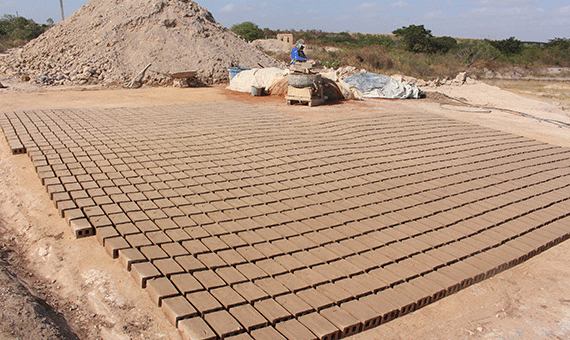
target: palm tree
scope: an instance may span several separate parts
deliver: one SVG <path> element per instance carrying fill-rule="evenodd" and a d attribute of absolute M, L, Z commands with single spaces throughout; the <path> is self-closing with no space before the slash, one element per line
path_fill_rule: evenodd
<path fill-rule="evenodd" d="M 63 21 L 65 17 L 64 18 L 64 13 L 63 0 L 58 1 L 60 2 L 61 13 L 62 17 L 62 21 Z"/>

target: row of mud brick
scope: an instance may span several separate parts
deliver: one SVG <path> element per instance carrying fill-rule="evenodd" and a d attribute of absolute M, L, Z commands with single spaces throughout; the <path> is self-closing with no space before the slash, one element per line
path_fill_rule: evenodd
<path fill-rule="evenodd" d="M 21 142 L 55 206 L 80 238 L 95 233 L 100 244 L 129 271 L 186 339 L 234 338 L 239 339 L 337 339 L 383 324 L 505 270 L 568 238 L 570 205 L 569 150 L 435 116 L 421 115 L 384 115 L 311 123 L 239 103 L 214 104 L 160 108 L 23 112 L 0 115 L 0 122 L 10 144 Z"/>

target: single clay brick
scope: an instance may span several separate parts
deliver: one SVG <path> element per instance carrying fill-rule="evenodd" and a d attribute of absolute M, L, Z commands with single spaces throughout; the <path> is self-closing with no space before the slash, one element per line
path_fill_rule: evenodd
<path fill-rule="evenodd" d="M 235 335 L 243 331 L 243 327 L 239 324 L 231 314 L 224 310 L 221 310 L 210 313 L 207 313 L 204 317 L 204 319 L 221 338 L 225 338 L 230 336 Z"/>
<path fill-rule="evenodd" d="M 273 326 L 278 322 L 285 320 L 292 317 L 290 313 L 284 308 L 274 300 L 270 298 L 271 299 L 267 299 L 255 302 L 254 305 L 255 309 L 261 313 Z"/>
<path fill-rule="evenodd" d="M 287 272 L 287 270 L 273 259 L 263 259 L 265 260 L 257 261 L 255 264 L 260 268 L 266 273 L 271 276 L 274 276 L 282 274 Z"/>
<path fill-rule="evenodd" d="M 310 286 L 314 287 L 316 286 L 327 282 L 327 279 L 321 275 L 319 273 L 308 268 L 303 268 L 303 269 L 295 271 L 293 274 L 309 284 Z"/>
<path fill-rule="evenodd" d="M 186 297 L 187 299 L 202 316 L 207 313 L 222 309 L 222 305 L 207 291 L 198 291 L 187 294 Z"/>
<path fill-rule="evenodd" d="M 286 321 L 279 323 L 275 326 L 275 329 L 285 336 L 287 339 L 304 340 L 318 340 L 318 338 L 305 326 L 295 319 L 291 319 Z"/>
<path fill-rule="evenodd" d="M 148 246 L 152 244 L 144 234 L 140 233 L 136 233 L 134 234 L 126 235 L 125 238 L 128 243 L 134 248 L 139 248 L 143 246 Z M 139 230 L 135 228 L 137 231 Z"/>
<path fill-rule="evenodd" d="M 325 283 L 327 284 L 320 285 L 315 288 L 317 291 L 323 294 L 336 303 L 341 303 L 349 300 L 353 298 L 352 295 L 335 284 L 329 283 Z"/>
<path fill-rule="evenodd" d="M 251 331 L 250 333 L 254 340 L 285 340 L 287 339 L 274 328 L 272 327 L 263 327 L 265 328 L 256 329 Z"/>
<path fill-rule="evenodd" d="M 316 310 L 318 311 L 324 308 L 332 306 L 334 302 L 318 291 L 313 288 L 309 288 L 296 293 L 299 297 L 310 305 Z"/>
<path fill-rule="evenodd" d="M 204 289 L 202 285 L 189 273 L 180 274 L 172 275 L 170 279 L 180 292 L 184 294 L 202 290 Z"/>
<path fill-rule="evenodd" d="M 186 272 L 192 273 L 195 271 L 205 269 L 206 267 L 192 255 L 187 255 L 185 256 L 181 256 L 175 257 L 175 261 L 183 267 Z"/>
<path fill-rule="evenodd" d="M 135 263 L 131 265 L 131 274 L 137 283 L 143 288 L 145 288 L 147 280 L 161 276 L 160 272 L 152 263 L 148 262 L 143 262 L 139 263 Z"/>
<path fill-rule="evenodd" d="M 268 277 L 267 273 L 254 264 L 250 263 L 247 263 L 236 266 L 236 269 L 242 274 L 250 280 L 261 279 L 259 278 Z"/>
<path fill-rule="evenodd" d="M 203 270 L 201 271 L 197 271 L 193 273 L 194 277 L 208 290 L 224 286 L 226 284 L 214 271 L 210 270 Z"/>
<path fill-rule="evenodd" d="M 227 309 L 231 308 L 231 307 L 246 303 L 245 299 L 242 297 L 229 286 L 226 286 L 214 289 L 209 292 Z"/>
<path fill-rule="evenodd" d="M 114 237 L 110 238 L 105 239 L 105 248 L 110 256 L 112 256 L 112 258 L 117 258 L 119 250 L 124 249 L 130 248 L 130 246 L 127 242 L 123 237 Z"/>
<path fill-rule="evenodd" d="M 160 247 L 156 245 L 152 245 L 152 246 L 141 247 L 140 251 L 151 261 L 159 259 L 163 259 L 168 258 L 168 256 Z"/>
<path fill-rule="evenodd" d="M 381 291 L 376 294 L 378 297 L 382 298 L 386 301 L 390 301 L 394 305 L 400 308 L 399 316 L 405 315 L 414 311 L 416 307 L 416 302 L 417 300 L 415 296 L 410 296 L 407 294 L 401 294 L 406 291 L 400 287 L 406 284 L 404 283 L 391 288 Z"/>
<path fill-rule="evenodd" d="M 295 317 L 312 312 L 314 309 L 306 302 L 294 294 L 287 294 L 276 297 L 275 300 Z"/>
<path fill-rule="evenodd" d="M 131 266 L 133 263 L 144 262 L 148 260 L 144 257 L 144 256 L 139 250 L 132 248 L 125 248 L 127 249 L 123 249 L 119 250 L 119 262 L 129 271 L 131 270 Z"/>
<path fill-rule="evenodd" d="M 184 248 L 177 242 L 173 242 L 169 243 L 166 243 L 161 245 L 161 247 L 169 256 L 173 258 L 179 256 L 187 255 L 188 253 L 185 248 Z"/>
<path fill-rule="evenodd" d="M 340 334 L 340 330 L 333 324 L 320 314 L 316 313 L 311 313 L 299 317 L 297 320 L 305 326 L 320 339 L 336 339 Z"/>
<path fill-rule="evenodd" d="M 110 226 L 108 227 L 101 227 L 96 229 L 96 235 L 98 242 L 99 240 L 100 245 L 104 246 L 104 243 L 106 239 L 114 237 L 119 236 L 119 235 L 115 228 Z"/>
<path fill-rule="evenodd" d="M 288 289 L 293 292 L 295 292 L 309 287 L 309 285 L 305 282 L 300 279 L 296 276 L 290 273 L 285 273 L 287 274 L 280 275 L 275 277 L 275 279 L 281 283 Z"/>
<path fill-rule="evenodd" d="M 230 314 L 232 314 L 249 333 L 254 329 L 267 326 L 269 323 L 252 305 L 248 304 L 237 306 L 229 309 Z"/>
<path fill-rule="evenodd" d="M 233 285 L 237 283 L 241 283 L 247 281 L 247 278 L 234 268 L 232 267 L 223 267 L 215 270 L 215 273 L 221 278 L 229 285 Z"/>
<path fill-rule="evenodd" d="M 331 282 L 347 277 L 344 274 L 331 265 L 327 264 L 323 264 L 312 267 L 311 269 L 318 273 L 328 280 L 330 282 Z"/>
<path fill-rule="evenodd" d="M 217 254 L 213 253 L 203 253 L 205 254 L 200 254 L 196 256 L 198 260 L 204 264 L 207 267 L 212 270 L 222 267 L 227 266 L 227 265 Z"/>
<path fill-rule="evenodd" d="M 399 316 L 400 311 L 400 307 L 390 302 L 375 294 L 370 294 L 358 300 L 373 310 L 382 318 L 381 322 L 386 322 L 390 321 Z"/>
<path fill-rule="evenodd" d="M 250 262 L 261 260 L 266 258 L 263 254 L 251 246 L 243 246 L 245 247 L 240 247 L 236 249 L 237 252 Z"/>
<path fill-rule="evenodd" d="M 170 258 L 165 258 L 167 259 L 161 259 L 153 261 L 153 263 L 157 268 L 164 276 L 169 276 L 175 274 L 179 274 L 184 272 L 184 269 L 174 260 Z"/>
<path fill-rule="evenodd" d="M 358 320 L 361 324 L 362 330 L 366 330 L 378 326 L 381 322 L 382 316 L 380 315 L 360 301 L 356 300 L 352 300 L 347 302 L 340 305 L 340 307 Z"/>
<path fill-rule="evenodd" d="M 146 289 L 149 295 L 153 301 L 160 307 L 162 299 L 178 295 L 179 293 L 175 286 L 171 282 L 170 280 L 164 277 L 158 277 L 160 278 L 151 279 L 147 281 Z"/>
<path fill-rule="evenodd" d="M 198 317 L 188 319 L 180 320 L 178 323 L 178 328 L 184 340 L 216 340 L 218 336 L 214 332 L 203 319 Z"/>
<path fill-rule="evenodd" d="M 255 285 L 251 282 L 246 282 L 237 284 L 232 287 L 249 302 L 251 303 L 268 297 L 268 294 Z"/>
<path fill-rule="evenodd" d="M 259 279 L 254 281 L 254 284 L 261 288 L 263 290 L 272 297 L 285 294 L 289 292 L 289 291 L 286 287 L 276 280 L 272 278 L 268 277 L 268 278 Z"/>

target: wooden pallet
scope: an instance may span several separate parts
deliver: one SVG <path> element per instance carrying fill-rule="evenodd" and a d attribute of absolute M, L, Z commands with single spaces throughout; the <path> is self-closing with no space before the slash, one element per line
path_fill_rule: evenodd
<path fill-rule="evenodd" d="M 286 97 L 287 105 L 300 104 L 305 104 L 310 107 L 325 104 L 325 99 L 323 93 L 322 87 L 316 91 L 311 87 L 299 88 L 289 86 L 288 90 L 288 94 Z"/>

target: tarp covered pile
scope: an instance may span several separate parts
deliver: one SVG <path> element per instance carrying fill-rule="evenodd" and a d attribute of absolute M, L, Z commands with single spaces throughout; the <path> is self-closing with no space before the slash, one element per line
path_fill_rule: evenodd
<path fill-rule="evenodd" d="M 326 82 L 327 86 L 335 86 L 345 99 L 380 98 L 396 99 L 413 98 L 420 98 L 422 94 L 421 90 L 415 86 L 410 84 L 406 84 L 386 76 L 366 72 L 358 73 L 348 77 L 342 80 L 337 71 L 332 70 L 320 73 Z M 274 94 L 281 94 L 286 93 L 282 87 L 287 85 L 286 81 L 290 71 L 287 69 L 283 70 L 278 68 L 263 68 L 242 71 L 235 76 L 230 82 L 228 89 L 240 92 L 251 92 L 253 87 L 264 87 L 267 93 Z"/>

